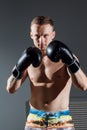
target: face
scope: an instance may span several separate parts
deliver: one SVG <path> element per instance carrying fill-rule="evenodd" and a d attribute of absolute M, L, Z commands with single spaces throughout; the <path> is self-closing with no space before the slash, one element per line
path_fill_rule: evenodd
<path fill-rule="evenodd" d="M 34 24 L 31 26 L 31 30 L 30 35 L 33 40 L 35 46 L 39 48 L 42 52 L 45 52 L 48 45 L 54 38 L 55 36 L 55 31 L 53 31 L 53 29 L 51 25 L 49 24 L 40 25 L 36 24 Z"/>

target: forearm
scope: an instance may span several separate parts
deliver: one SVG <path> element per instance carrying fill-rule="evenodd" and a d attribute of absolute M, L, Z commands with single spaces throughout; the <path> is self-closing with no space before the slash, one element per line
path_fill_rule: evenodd
<path fill-rule="evenodd" d="M 79 68 L 79 70 L 75 73 L 70 74 L 72 75 L 73 83 L 74 84 L 81 89 L 85 91 L 86 89 L 87 91 L 87 77 L 84 72 L 83 72 L 81 68 Z"/>
<path fill-rule="evenodd" d="M 21 81 L 23 80 L 20 79 L 18 80 L 12 75 L 8 78 L 7 83 L 7 87 L 6 88 L 9 93 L 13 93 L 17 91 L 17 90 L 21 85 Z"/>

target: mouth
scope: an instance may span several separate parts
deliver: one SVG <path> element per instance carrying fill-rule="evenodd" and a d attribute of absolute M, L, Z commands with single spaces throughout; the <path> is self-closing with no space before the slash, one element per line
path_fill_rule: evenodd
<path fill-rule="evenodd" d="M 46 51 L 46 47 L 42 47 L 41 50 L 42 51 Z"/>

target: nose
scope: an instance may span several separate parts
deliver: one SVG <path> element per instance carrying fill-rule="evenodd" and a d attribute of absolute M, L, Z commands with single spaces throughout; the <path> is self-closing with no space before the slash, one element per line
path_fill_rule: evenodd
<path fill-rule="evenodd" d="M 44 39 L 43 36 L 40 36 L 39 39 L 39 44 L 41 48 L 43 48 L 45 41 L 44 43 Z"/>
<path fill-rule="evenodd" d="M 44 39 L 43 36 L 40 36 L 39 38 L 39 42 L 42 43 L 43 43 Z"/>

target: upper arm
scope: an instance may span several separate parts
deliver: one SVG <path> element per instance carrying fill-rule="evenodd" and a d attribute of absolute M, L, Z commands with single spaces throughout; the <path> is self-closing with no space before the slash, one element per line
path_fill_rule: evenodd
<path fill-rule="evenodd" d="M 87 90 L 87 76 L 86 75 L 80 67 L 79 69 L 76 73 L 72 74 L 71 73 L 72 80 L 74 85 L 83 90 Z"/>
<path fill-rule="evenodd" d="M 28 70 L 26 69 L 23 74 L 23 75 L 22 79 L 21 84 L 25 81 L 28 75 Z"/>
<path fill-rule="evenodd" d="M 73 73 L 70 72 L 71 77 L 72 79 L 72 83 L 79 88 L 83 90 L 86 90 L 87 88 L 87 77 L 85 73 L 83 71 L 79 65 L 79 68 L 77 72 Z M 79 60 L 73 53 L 73 55 L 78 62 L 79 64 Z"/>

